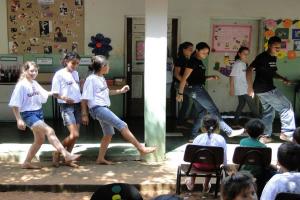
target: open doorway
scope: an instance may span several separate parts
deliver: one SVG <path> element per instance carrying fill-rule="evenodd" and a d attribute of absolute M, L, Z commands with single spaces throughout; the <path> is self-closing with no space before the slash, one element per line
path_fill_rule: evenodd
<path fill-rule="evenodd" d="M 127 17 L 126 20 L 125 43 L 126 55 L 126 66 L 127 82 L 131 89 L 127 95 L 125 106 L 126 107 L 125 112 L 125 117 L 143 117 L 144 113 L 144 54 L 145 32 L 145 18 L 141 17 Z M 167 45 L 169 54 L 168 57 L 176 57 L 177 46 L 178 36 L 178 18 L 173 18 L 168 20 L 168 37 L 167 39 L 168 43 Z M 171 88 L 167 88 L 167 116 L 171 116 L 175 114 L 173 110 L 171 104 Z M 167 67 L 167 60 L 166 65 Z"/>

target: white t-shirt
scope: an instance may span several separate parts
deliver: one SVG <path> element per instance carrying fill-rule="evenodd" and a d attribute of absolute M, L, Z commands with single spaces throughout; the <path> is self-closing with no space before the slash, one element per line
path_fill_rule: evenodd
<path fill-rule="evenodd" d="M 243 62 L 239 60 L 238 60 L 233 64 L 232 69 L 230 76 L 232 76 L 234 81 L 234 91 L 235 95 L 243 95 L 247 94 L 248 85 L 247 84 L 246 75 L 246 71 L 247 67 L 246 63 Z"/>
<path fill-rule="evenodd" d="M 74 100 L 74 103 L 79 103 L 80 101 L 81 96 L 79 82 L 79 76 L 77 71 L 70 72 L 65 69 L 67 68 L 63 68 L 56 72 L 53 78 L 52 83 L 52 88 L 51 90 L 53 94 L 58 94 L 61 96 L 65 96 Z M 66 103 L 66 102 L 60 99 L 58 99 L 58 103 Z"/>
<path fill-rule="evenodd" d="M 31 82 L 26 79 L 23 79 L 17 83 L 12 94 L 10 101 L 8 105 L 11 107 L 18 107 L 20 112 L 29 111 L 33 111 L 41 109 L 43 103 L 46 103 L 48 96 L 49 93 L 39 85 L 39 83 L 34 80 Z"/>
<path fill-rule="evenodd" d="M 267 183 L 264 188 L 261 196 L 261 200 L 275 200 L 277 194 L 284 192 L 300 194 L 300 172 L 284 172 L 286 173 L 278 174 L 274 175 Z"/>
<path fill-rule="evenodd" d="M 219 135 L 220 134 L 212 133 L 209 138 L 207 133 L 203 133 L 199 135 L 194 139 L 193 144 L 197 145 L 210 146 L 222 147 L 224 150 L 224 165 L 228 164 L 227 163 L 227 147 L 226 142 L 223 136 Z"/>
<path fill-rule="evenodd" d="M 82 96 L 81 99 L 86 100 L 88 100 L 88 107 L 91 108 L 92 108 L 96 106 L 110 106 L 109 89 L 106 82 L 105 78 L 102 76 L 98 76 L 94 74 L 93 74 L 89 76 L 88 77 L 85 81 L 83 88 Z"/>

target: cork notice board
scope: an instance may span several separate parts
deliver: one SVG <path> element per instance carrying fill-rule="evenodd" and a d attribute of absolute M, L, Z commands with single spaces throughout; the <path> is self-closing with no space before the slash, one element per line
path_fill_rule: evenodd
<path fill-rule="evenodd" d="M 84 48 L 84 9 L 83 0 L 7 0 L 8 26 L 8 30 L 9 52 L 13 54 L 35 53 L 50 54 L 60 53 L 62 51 L 69 51 L 73 50 L 83 54 Z"/>

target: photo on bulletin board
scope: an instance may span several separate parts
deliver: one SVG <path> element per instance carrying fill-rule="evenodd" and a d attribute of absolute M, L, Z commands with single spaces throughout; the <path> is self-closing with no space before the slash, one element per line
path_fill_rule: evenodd
<path fill-rule="evenodd" d="M 294 40 L 294 50 L 296 51 L 300 51 L 300 40 Z"/>
<path fill-rule="evenodd" d="M 293 29 L 292 32 L 292 39 L 295 40 L 300 40 L 300 29 Z"/>
<path fill-rule="evenodd" d="M 252 26 L 250 25 L 213 25 L 212 46 L 212 51 L 215 52 L 236 52 L 241 46 L 245 46 L 249 48 L 250 48 L 251 42 Z"/>
<path fill-rule="evenodd" d="M 281 38 L 282 39 L 289 39 L 289 28 L 277 28 L 275 31 L 275 35 Z"/>

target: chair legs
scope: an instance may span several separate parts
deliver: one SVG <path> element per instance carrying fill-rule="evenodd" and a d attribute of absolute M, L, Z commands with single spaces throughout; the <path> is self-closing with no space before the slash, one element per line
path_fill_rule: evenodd
<path fill-rule="evenodd" d="M 215 195 L 215 198 L 217 198 L 220 185 L 220 176 L 217 176 L 216 179 L 215 193 L 214 197 Z"/>
<path fill-rule="evenodd" d="M 179 195 L 180 194 L 181 184 L 181 166 L 178 166 L 177 174 L 176 185 L 176 194 Z"/>

